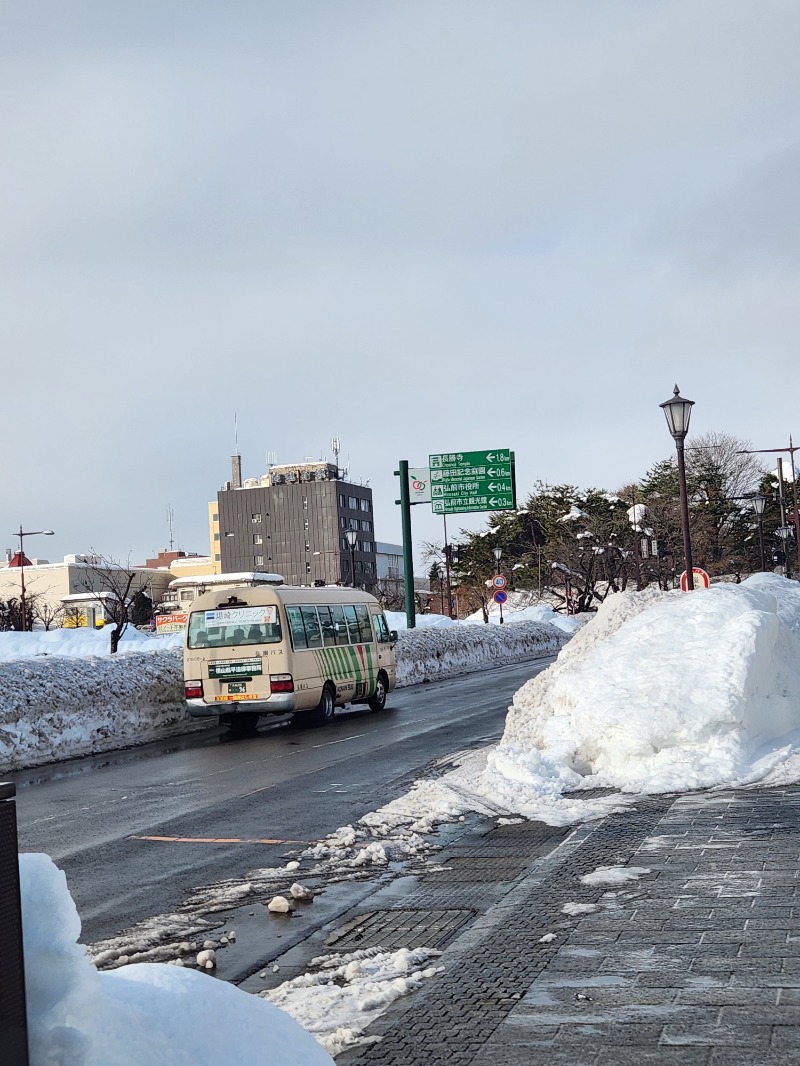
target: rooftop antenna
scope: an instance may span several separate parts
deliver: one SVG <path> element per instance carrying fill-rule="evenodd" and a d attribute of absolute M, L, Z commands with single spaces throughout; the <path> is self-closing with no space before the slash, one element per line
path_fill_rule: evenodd
<path fill-rule="evenodd" d="M 337 475 L 338 477 L 339 457 L 341 448 L 339 436 L 334 436 L 332 439 L 331 444 L 334 457 L 334 462 L 337 469 Z"/>
<path fill-rule="evenodd" d="M 231 488 L 238 489 L 242 487 L 242 469 L 241 456 L 239 452 L 238 441 L 238 415 L 234 411 L 234 426 L 235 448 L 234 453 L 231 458 Z"/>
<path fill-rule="evenodd" d="M 169 533 L 169 548 L 172 552 L 174 544 L 174 512 L 171 506 L 169 506 L 166 512 L 166 516 Z"/>
<path fill-rule="evenodd" d="M 273 451 L 267 450 L 265 454 L 265 465 L 268 471 L 270 467 L 277 465 L 277 452 Z"/>

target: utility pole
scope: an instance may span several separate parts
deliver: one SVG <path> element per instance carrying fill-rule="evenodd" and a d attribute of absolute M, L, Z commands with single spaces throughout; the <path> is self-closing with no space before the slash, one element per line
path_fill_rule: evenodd
<path fill-rule="evenodd" d="M 414 597 L 413 556 L 409 486 L 408 460 L 400 460 L 399 468 L 394 474 L 400 478 L 400 498 L 397 502 L 401 508 L 401 518 L 403 547 L 405 604 L 407 623 L 407 629 L 413 629 L 416 625 L 416 617 Z"/>

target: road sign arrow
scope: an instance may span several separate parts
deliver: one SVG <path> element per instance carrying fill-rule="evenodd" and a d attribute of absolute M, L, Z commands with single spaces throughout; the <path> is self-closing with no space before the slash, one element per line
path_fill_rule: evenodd
<path fill-rule="evenodd" d="M 499 477 L 510 477 L 511 472 L 509 468 L 499 467 L 501 468 L 489 468 L 487 471 L 487 475 L 492 478 Z"/>
<path fill-rule="evenodd" d="M 500 498 L 490 497 L 489 502 L 492 507 L 511 507 L 511 502 L 509 497 L 502 497 Z"/>
<path fill-rule="evenodd" d="M 505 493 L 511 491 L 511 485 L 505 482 L 490 482 L 488 485 L 488 491 L 493 492 Z"/>

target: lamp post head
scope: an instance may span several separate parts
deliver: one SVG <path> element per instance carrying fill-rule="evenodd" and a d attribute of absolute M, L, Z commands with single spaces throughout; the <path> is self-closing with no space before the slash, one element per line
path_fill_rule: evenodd
<path fill-rule="evenodd" d="M 751 500 L 754 512 L 759 519 L 763 516 L 767 499 L 762 495 L 755 495 Z"/>
<path fill-rule="evenodd" d="M 493 556 L 498 563 L 502 556 L 502 548 L 496 546 L 493 550 Z"/>
<path fill-rule="evenodd" d="M 353 529 L 346 529 L 345 532 L 345 536 L 347 540 L 348 544 L 351 549 L 354 548 L 358 537 L 358 531 Z"/>
<path fill-rule="evenodd" d="M 670 433 L 676 441 L 682 441 L 687 435 L 693 402 L 680 396 L 677 383 L 674 388 L 673 396 L 667 401 L 659 405 L 664 411 Z"/>

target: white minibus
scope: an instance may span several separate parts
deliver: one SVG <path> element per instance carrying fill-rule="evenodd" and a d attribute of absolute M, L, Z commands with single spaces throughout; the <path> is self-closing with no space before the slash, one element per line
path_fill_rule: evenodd
<path fill-rule="evenodd" d="M 219 716 L 221 721 L 237 732 L 254 726 L 261 715 L 291 713 L 299 721 L 320 725 L 330 721 L 337 705 L 366 702 L 372 710 L 381 710 L 396 683 L 395 632 L 389 630 L 383 611 L 376 598 L 358 588 L 338 587 L 259 586 L 208 590 L 192 602 L 185 631 L 184 660 L 185 695 L 191 717 Z"/>

